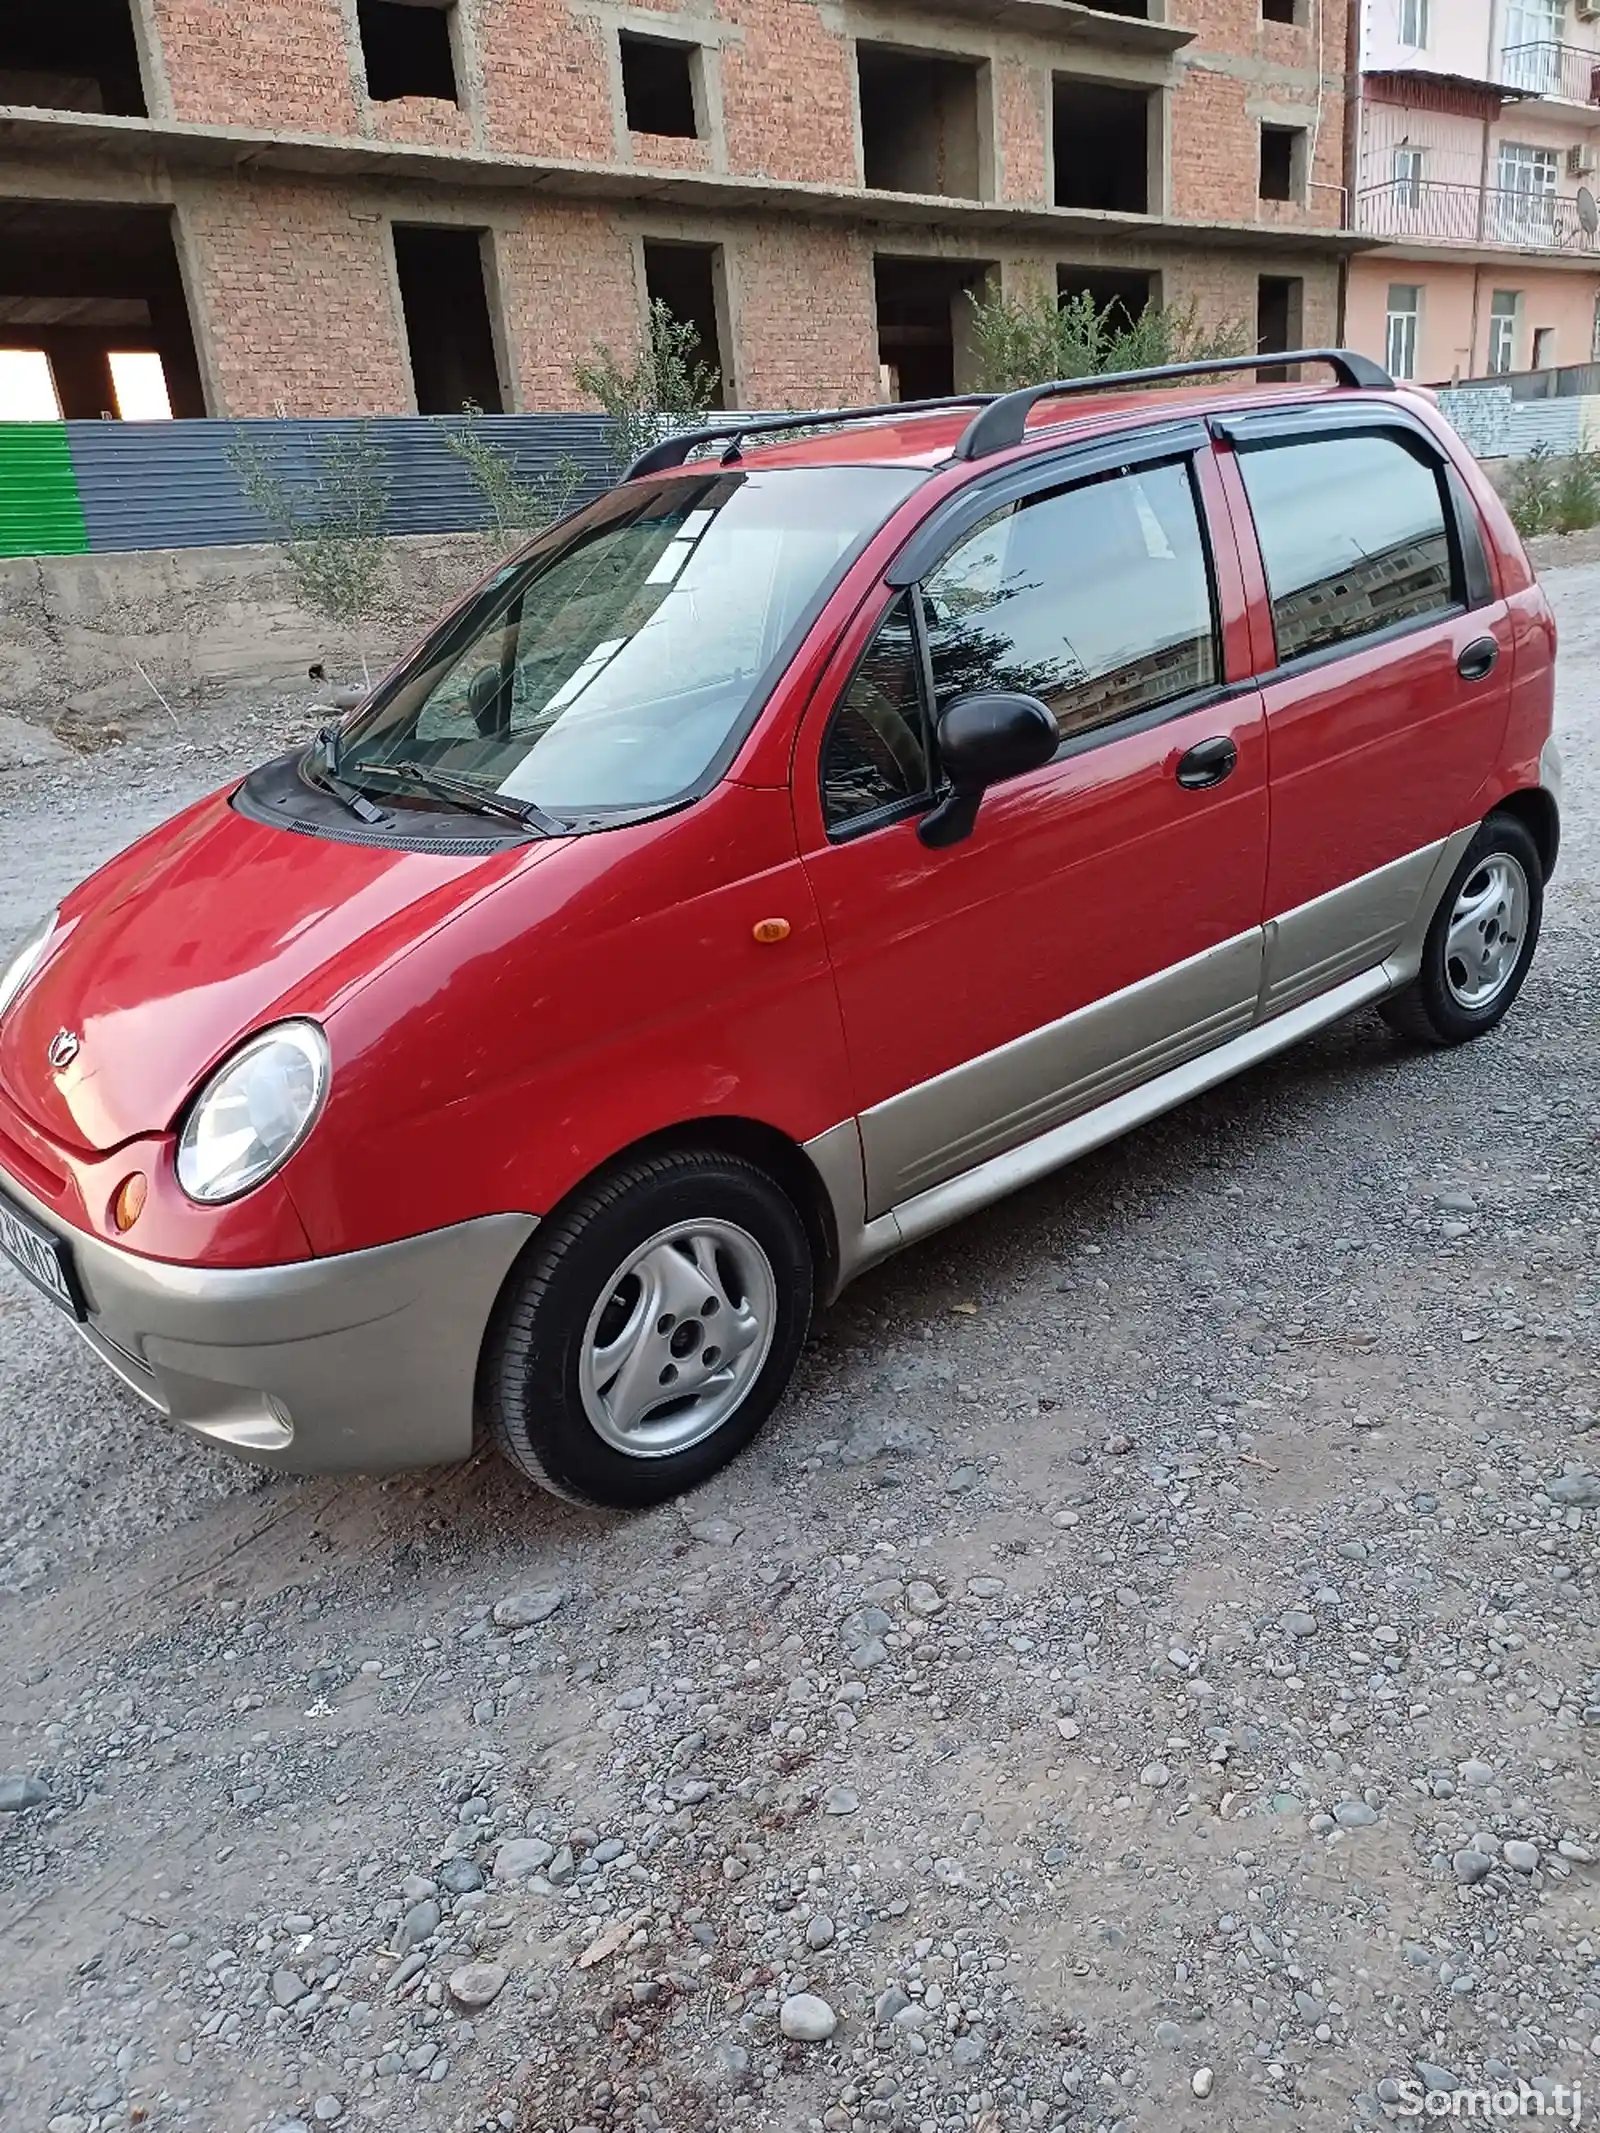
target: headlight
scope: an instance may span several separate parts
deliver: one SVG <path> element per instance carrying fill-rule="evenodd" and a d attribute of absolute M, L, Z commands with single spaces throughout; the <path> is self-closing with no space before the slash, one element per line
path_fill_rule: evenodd
<path fill-rule="evenodd" d="M 254 1036 L 215 1073 L 192 1105 L 180 1137 L 176 1164 L 179 1183 L 189 1197 L 201 1203 L 225 1202 L 246 1193 L 276 1171 L 303 1141 L 319 1115 L 328 1089 L 330 1062 L 326 1039 L 316 1024 L 285 1022 Z"/>
<path fill-rule="evenodd" d="M 59 913 L 53 909 L 31 933 L 0 973 L 0 1016 L 7 1011 L 35 969 L 55 928 Z"/>

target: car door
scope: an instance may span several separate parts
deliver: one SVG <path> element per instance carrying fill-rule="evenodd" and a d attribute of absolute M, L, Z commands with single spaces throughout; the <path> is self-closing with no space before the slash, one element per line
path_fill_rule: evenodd
<path fill-rule="evenodd" d="M 1219 419 L 1222 476 L 1235 498 L 1245 581 L 1257 590 L 1257 647 L 1272 769 L 1263 1013 L 1274 1014 L 1381 962 L 1392 952 L 1455 852 L 1452 837 L 1473 823 L 1509 717 L 1515 627 L 1491 577 L 1476 506 L 1436 439 L 1402 414 L 1380 408 Z"/>
<path fill-rule="evenodd" d="M 797 830 L 836 976 L 857 1100 L 870 1219 L 1251 1025 L 1259 983 L 1267 814 L 1263 716 L 1248 674 L 1249 643 L 1231 534 L 1213 554 L 1206 502 L 1228 523 L 1204 431 L 1195 425 L 1165 438 L 1005 475 L 960 493 L 912 542 L 837 647 L 801 728 L 793 766 Z M 937 797 L 936 717 L 957 695 L 988 688 L 1022 689 L 1047 703 L 1062 737 L 1050 764 L 986 793 L 970 836 L 940 849 L 922 843 L 918 825 Z"/>

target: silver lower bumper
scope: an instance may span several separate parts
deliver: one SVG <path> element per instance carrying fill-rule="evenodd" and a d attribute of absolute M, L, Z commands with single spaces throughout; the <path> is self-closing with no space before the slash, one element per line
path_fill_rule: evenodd
<path fill-rule="evenodd" d="M 464 1459 L 473 1444 L 473 1388 L 483 1333 L 500 1284 L 537 1222 L 530 1215 L 497 1214 L 366 1251 L 257 1269 L 225 1270 L 152 1262 L 66 1227 L 8 1174 L 4 1189 L 71 1247 L 90 1316 L 79 1329 L 101 1360 L 170 1422 L 268 1465 L 297 1472 L 394 1470 Z"/>

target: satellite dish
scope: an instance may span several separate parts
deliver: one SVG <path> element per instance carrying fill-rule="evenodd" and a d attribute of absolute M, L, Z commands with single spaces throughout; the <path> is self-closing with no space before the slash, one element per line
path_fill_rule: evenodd
<path fill-rule="evenodd" d="M 1593 191 L 1586 186 L 1579 188 L 1576 198 L 1576 206 L 1579 222 L 1585 233 L 1592 236 L 1600 232 L 1600 206 Z"/>

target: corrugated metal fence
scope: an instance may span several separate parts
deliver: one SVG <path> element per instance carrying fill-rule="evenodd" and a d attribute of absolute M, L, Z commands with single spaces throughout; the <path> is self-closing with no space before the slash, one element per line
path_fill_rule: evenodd
<path fill-rule="evenodd" d="M 374 418 L 370 421 L 340 420 L 0 423 L 0 555 L 19 555 L 178 548 L 266 542 L 280 534 L 246 499 L 240 454 L 252 456 L 290 493 L 303 492 L 329 473 L 329 450 L 347 449 L 364 435 L 378 448 L 383 486 L 382 531 L 388 535 L 471 531 L 490 523 L 489 507 L 445 435 L 456 419 Z M 473 431 L 507 459 L 520 481 L 533 482 L 568 457 L 583 469 L 582 499 L 616 478 L 606 447 L 606 419 L 597 413 L 472 418 Z"/>

